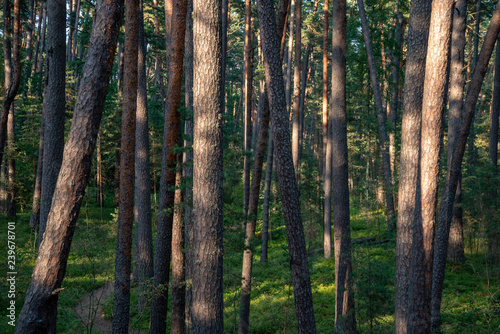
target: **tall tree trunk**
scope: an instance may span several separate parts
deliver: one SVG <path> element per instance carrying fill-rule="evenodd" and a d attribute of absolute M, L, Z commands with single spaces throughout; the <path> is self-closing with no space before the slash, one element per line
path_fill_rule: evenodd
<path fill-rule="evenodd" d="M 293 162 L 297 180 L 301 179 L 299 169 L 300 165 L 299 156 L 299 137 L 300 133 L 299 129 L 300 117 L 300 92 L 301 66 L 301 48 L 302 50 L 301 35 L 302 23 L 301 19 L 302 7 L 302 0 L 296 0 L 295 7 L 295 43 L 294 47 L 295 51 L 294 58 L 294 74 L 293 97 L 293 112 L 292 135 L 292 148 Z"/>
<path fill-rule="evenodd" d="M 382 97 L 380 91 L 380 87 L 377 75 L 375 62 L 373 52 L 372 42 L 365 11 L 364 8 L 363 0 L 357 0 L 358 4 L 362 27 L 367 52 L 371 81 L 373 90 L 379 130 L 379 143 L 382 157 L 383 167 L 384 187 L 386 207 L 386 211 L 388 230 L 392 232 L 395 231 L 395 220 L 394 201 L 392 191 L 392 180 L 390 162 L 390 157 L 388 147 L 388 139 L 386 127 L 386 115 L 382 103 Z"/>
<path fill-rule="evenodd" d="M 19 89 L 21 73 L 20 56 L 21 23 L 20 14 L 20 0 L 14 0 L 14 16 L 12 25 L 11 17 L 10 0 L 3 0 L 4 31 L 3 35 L 4 65 L 4 84 L 5 86 L 2 111 L 0 115 L 0 168 L 2 164 L 7 134 L 7 122 L 10 109 Z M 10 62 L 12 50 L 12 64 Z M 10 44 L 13 43 L 12 49 Z M 11 32 L 13 29 L 13 35 Z"/>
<path fill-rule="evenodd" d="M 192 333 L 223 333 L 223 252 L 222 169 L 222 111 L 221 100 L 222 90 L 220 78 L 222 74 L 221 43 L 221 0 L 193 0 L 193 7 L 193 70 L 194 74 L 193 93 L 194 126 L 193 149 L 193 265 L 192 304 Z"/>
<path fill-rule="evenodd" d="M 144 33 L 143 4 L 141 1 L 141 10 L 139 20 L 138 53 L 137 103 L 136 120 L 135 161 L 135 220 L 137 223 L 137 248 L 136 253 L 138 273 L 135 275 L 139 281 L 138 294 L 138 308 L 139 312 L 143 310 L 147 300 L 146 294 L 148 282 L 153 276 L 154 272 L 153 263 L 152 232 L 151 193 L 151 185 L 149 131 L 147 101 L 146 53 L 146 45 Z"/>
<path fill-rule="evenodd" d="M 44 112 L 42 111 L 41 123 L 40 128 L 40 137 L 38 155 L 38 161 L 36 173 L 36 178 L 34 191 L 33 196 L 32 212 L 30 218 L 30 222 L 29 224 L 32 229 L 38 231 L 38 227 L 40 218 L 40 209 L 41 189 L 43 173 L 42 174 L 43 166 L 43 158 L 44 136 L 44 129 L 45 125 L 44 118 Z"/>
<path fill-rule="evenodd" d="M 332 94 L 331 98 L 333 102 L 330 110 L 331 130 L 331 161 L 326 161 L 331 165 L 331 175 L 327 175 L 332 179 L 334 224 L 335 262 L 335 281 L 336 293 L 335 316 L 335 333 L 357 333 L 356 326 L 354 304 L 354 294 L 352 276 L 350 224 L 349 197 L 348 168 L 347 125 L 346 96 L 346 60 L 347 50 L 346 37 L 347 33 L 346 28 L 347 21 L 345 0 L 334 0 L 332 11 Z"/>
<path fill-rule="evenodd" d="M 131 253 L 132 243 L 132 234 L 134 219 L 134 188 L 135 166 L 136 116 L 138 96 L 138 57 L 140 14 L 140 0 L 127 0 L 125 11 L 124 75 L 122 112 L 120 180 L 119 205 L 116 250 L 114 294 L 112 332 L 128 334 L 129 321 L 130 299 Z"/>
<path fill-rule="evenodd" d="M 44 16 L 45 8 L 43 4 L 44 3 L 40 3 L 39 9 L 40 8 L 38 24 L 36 36 L 37 36 L 37 39 L 35 49 L 35 53 L 33 58 L 33 62 L 31 66 L 29 77 L 31 77 L 35 72 L 38 61 L 39 52 L 41 39 L 41 35 L 42 27 L 44 20 Z"/>
<path fill-rule="evenodd" d="M 242 223 L 242 231 L 245 231 L 245 225 L 247 220 L 250 191 L 250 178 L 251 156 L 251 140 L 252 124 L 251 120 L 252 104 L 253 80 L 253 59 L 251 19 L 251 0 L 246 0 L 245 5 L 245 26 L 244 49 L 244 66 L 245 70 L 244 77 L 244 154 L 244 188 L 243 211 L 244 219 Z"/>
<path fill-rule="evenodd" d="M 82 77 L 70 132 L 65 148 L 60 176 L 57 183 L 46 229 L 47 241 L 41 244 L 32 277 L 18 321 L 15 333 L 24 334 L 46 332 L 55 314 L 54 310 L 57 306 L 58 292 L 65 274 L 71 242 L 90 173 L 91 163 L 111 73 L 123 8 L 123 3 L 115 0 L 105 0 L 97 3 L 95 24 L 91 38 L 86 62 L 82 72 L 88 74 Z"/>
<path fill-rule="evenodd" d="M 421 142 L 420 151 L 420 187 L 420 194 L 416 196 L 420 198 L 419 213 L 416 217 L 412 251 L 416 260 L 412 265 L 411 284 L 413 288 L 412 305 L 410 320 L 410 332 L 430 333 L 432 270 L 433 250 L 433 242 L 438 194 L 439 170 L 439 157 L 441 142 L 441 136 L 447 91 L 447 77 L 448 56 L 451 37 L 451 24 L 453 0 L 433 2 L 429 32 L 424 90 L 422 108 Z"/>
<path fill-rule="evenodd" d="M 45 82 L 44 105 L 45 112 L 44 147 L 44 158 L 42 184 L 40 218 L 38 243 L 41 244 L 46 227 L 47 221 L 51 206 L 52 199 L 63 157 L 64 143 L 65 97 L 66 62 L 66 2 L 63 0 L 51 0 L 47 2 L 47 56 L 46 54 L 47 68 Z"/>
<path fill-rule="evenodd" d="M 324 5 L 323 43 L 322 64 L 322 94 L 322 148 L 323 152 L 322 157 L 324 157 L 321 170 L 322 171 L 324 199 L 323 224 L 323 239 L 324 257 L 327 259 L 331 258 L 332 245 L 331 238 L 331 153 L 331 134 L 330 127 L 331 121 L 328 123 L 328 52 L 329 4 L 329 0 L 325 0 Z"/>
<path fill-rule="evenodd" d="M 262 46 L 265 65 L 266 82 L 268 89 L 268 95 L 276 153 L 278 174 L 289 248 L 291 273 L 294 290 L 294 299 L 299 333 L 316 333 L 308 262 L 300 208 L 298 189 L 293 167 L 292 149 L 290 143 L 288 120 L 284 90 L 284 86 L 281 63 L 279 55 L 279 43 L 272 2 L 268 0 L 259 0 L 257 4 L 259 17 Z"/>
<path fill-rule="evenodd" d="M 457 137 L 458 136 L 462 119 L 463 105 L 463 95 L 465 80 L 463 71 L 464 65 L 466 20 L 467 0 L 459 0 L 455 5 L 455 9 L 453 12 L 453 21 L 450 64 L 450 81 L 449 104 L 448 129 L 448 137 L 447 164 L 450 164 Z M 463 227 L 461 201 L 461 186 L 457 186 L 453 215 L 450 231 L 450 242 L 448 246 L 448 258 L 454 262 L 465 262 L 463 236 Z"/>
<path fill-rule="evenodd" d="M 285 82 L 286 86 L 285 88 L 287 112 L 288 114 L 291 110 L 291 105 L 292 101 L 291 96 L 292 69 L 293 45 L 294 34 L 295 12 L 295 8 L 296 0 L 290 0 L 291 2 L 290 16 L 289 25 L 289 33 L 288 50 L 286 69 L 286 80 Z"/>
<path fill-rule="evenodd" d="M 481 0 L 477 0 L 476 4 L 475 21 L 474 37 L 473 54 L 473 65 L 472 70 L 474 70 L 476 66 L 478 61 L 479 45 L 479 40 L 480 36 L 479 34 L 480 30 L 481 16 Z"/>
<path fill-rule="evenodd" d="M 458 138 L 452 156 L 452 160 L 447 172 L 446 182 L 441 201 L 436 233 L 434 259 L 433 267 L 432 298 L 432 328 L 439 331 L 441 321 L 440 312 L 446 262 L 449 232 L 453 209 L 453 205 L 466 144 L 480 91 L 487 68 L 500 28 L 500 7 L 498 3 L 493 14 L 488 30 L 485 36 L 481 52 L 470 83 L 469 82 L 467 93 L 464 104 L 464 115 Z"/>
<path fill-rule="evenodd" d="M 15 113 L 14 104 L 12 104 L 10 110 L 8 118 L 7 128 L 8 163 L 8 178 L 6 215 L 9 217 L 16 217 L 16 195 L 15 172 L 15 159 L 16 161 L 15 153 L 16 149 L 15 142 L 15 121 L 14 117 Z"/>
<path fill-rule="evenodd" d="M 23 96 L 23 101 L 27 95 L 27 90 L 25 89 L 27 82 L 28 78 L 31 73 L 31 68 L 29 65 L 32 59 L 33 53 L 33 34 L 35 26 L 34 20 L 35 12 L 35 5 L 34 0 L 29 0 L 28 17 L 26 38 L 27 50 L 25 57 L 25 65 L 23 77 L 23 85 L 21 89 Z"/>
<path fill-rule="evenodd" d="M 495 71 L 493 93 L 493 98 L 490 110 L 489 139 L 489 156 L 492 166 L 493 178 L 498 180 L 498 139 L 499 125 L 500 103 L 500 44 L 498 38 L 497 40 L 495 63 Z M 499 265 L 500 251 L 498 241 L 500 237 L 499 234 L 500 233 L 498 223 L 492 221 L 488 227 L 489 247 L 489 253 L 497 266 Z M 493 189 L 491 196 L 493 201 L 494 212 L 497 212 L 496 205 L 498 198 L 498 193 L 496 189 Z M 452 230 L 453 228 L 453 222 L 452 224 Z"/>
<path fill-rule="evenodd" d="M 395 308 L 395 333 L 400 334 L 409 333 L 409 320 L 411 300 L 410 292 L 411 248 L 413 237 L 413 227 L 415 215 L 417 182 L 419 170 L 421 117 L 422 101 L 425 78 L 425 69 L 430 18 L 431 12 L 431 0 L 413 0 L 411 4 L 409 25 L 404 94 L 403 98 L 401 143 L 399 194 L 398 203 L 399 207 L 398 214 L 396 242 Z"/>
<path fill-rule="evenodd" d="M 193 19 L 192 15 L 193 9 L 193 0 L 188 0 L 188 7 L 186 17 L 185 50 L 184 68 L 185 84 L 185 103 L 189 116 L 185 121 L 185 136 L 184 147 L 188 148 L 192 148 L 193 142 L 193 51 Z M 186 261 L 185 266 L 185 281 L 192 283 L 193 275 L 193 242 L 192 199 L 193 163 L 193 150 L 186 150 L 183 157 L 184 167 L 183 171 L 186 184 L 184 203 L 185 247 L 185 257 Z M 185 301 L 186 333 L 191 333 L 192 327 L 192 284 L 186 284 L 186 288 L 185 292 L 186 296 Z"/>
<path fill-rule="evenodd" d="M 78 2 L 77 3 L 76 7 L 74 25 L 74 31 L 73 38 L 72 47 L 70 50 L 70 54 L 68 55 L 70 60 L 73 61 L 76 59 L 77 49 L 77 42 L 78 28 L 80 13 L 81 0 L 74 0 Z"/>
<path fill-rule="evenodd" d="M 166 96 L 166 110 L 164 126 L 162 162 L 160 188 L 159 211 L 157 225 L 157 237 L 154 263 L 155 271 L 155 287 L 164 287 L 153 297 L 151 313 L 151 333 L 164 333 L 166 329 L 169 273 L 172 248 L 172 229 L 175 194 L 176 174 L 175 170 L 178 163 L 178 155 L 174 148 L 180 146 L 180 138 L 181 124 L 179 108 L 181 101 L 181 93 L 186 24 L 187 0 L 174 0 L 170 30 L 171 34 L 168 39 L 170 43 L 167 52 L 170 56 L 167 62 L 168 76 Z"/>

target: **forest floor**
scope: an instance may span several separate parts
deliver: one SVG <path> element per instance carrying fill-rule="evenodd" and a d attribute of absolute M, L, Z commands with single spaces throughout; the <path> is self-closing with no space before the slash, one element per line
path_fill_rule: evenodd
<path fill-rule="evenodd" d="M 57 333 L 108 333 L 112 317 L 114 266 L 117 218 L 116 209 L 106 206 L 101 220 L 99 207 L 83 204 L 71 248 L 66 275 L 63 284 L 64 290 L 59 294 Z M 356 318 L 360 333 L 393 333 L 395 237 L 386 232 L 385 219 L 380 212 L 372 211 L 369 218 L 358 212 L 352 212 L 352 239 L 358 241 L 353 243 L 353 274 L 355 285 Z M 486 265 L 484 240 L 466 237 L 466 263 L 459 265 L 449 264 L 447 268 L 443 301 L 443 333 L 500 333 L 500 291 L 493 270 Z M 278 210 L 272 213 L 269 258 L 266 263 L 260 263 L 260 246 L 257 240 L 254 262 L 250 327 L 252 333 L 296 333 L 296 322 L 288 259 L 286 235 L 281 214 Z M 318 333 L 330 333 L 334 323 L 334 259 L 324 259 L 320 250 L 322 224 L 318 221 L 305 218 L 304 226 L 309 252 L 311 280 L 315 315 Z M 229 209 L 225 219 L 224 240 L 225 244 L 224 257 L 224 325 L 226 333 L 236 333 L 239 310 L 239 298 L 243 236 L 238 228 L 240 219 L 234 219 Z M 29 213 L 18 214 L 16 222 L 16 318 L 21 310 L 25 294 L 36 259 L 36 234 L 28 227 Z M 7 323 L 6 311 L 8 284 L 6 280 L 7 258 L 7 219 L 0 218 L 0 309 L 0 333 L 13 333 L 15 329 Z M 131 290 L 130 326 L 132 330 L 147 332 L 149 321 L 149 311 L 137 312 L 137 286 Z M 359 242 L 366 238 L 388 241 L 383 243 Z M 92 328 L 88 325 L 95 314 Z"/>

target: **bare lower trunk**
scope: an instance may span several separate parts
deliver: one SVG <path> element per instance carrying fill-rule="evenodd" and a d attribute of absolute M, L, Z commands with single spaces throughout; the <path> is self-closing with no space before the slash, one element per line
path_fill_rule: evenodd
<path fill-rule="evenodd" d="M 8 177 L 7 198 L 6 215 L 9 217 L 16 217 L 16 195 L 15 172 L 15 152 L 16 148 L 15 143 L 15 121 L 14 117 L 15 113 L 14 104 L 12 104 L 10 110 L 8 120 L 7 128 L 8 144 L 7 142 L 8 150 Z"/>
<path fill-rule="evenodd" d="M 269 217 L 270 191 L 272 178 L 273 162 L 273 156 L 274 148 L 271 129 L 270 131 L 268 149 L 265 184 L 264 197 L 263 208 L 262 239 L 261 252 L 260 263 L 266 263 L 268 256 L 269 230 L 270 229 L 269 222 L 270 222 Z"/>
<path fill-rule="evenodd" d="M 32 212 L 30 218 L 30 227 L 38 232 L 38 227 L 40 216 L 40 205 L 41 191 L 43 163 L 43 146 L 44 138 L 43 134 L 44 130 L 44 123 L 43 111 L 42 114 L 41 121 L 40 138 L 38 156 L 38 161 L 36 175 L 35 187 L 34 191 L 33 198 Z"/>

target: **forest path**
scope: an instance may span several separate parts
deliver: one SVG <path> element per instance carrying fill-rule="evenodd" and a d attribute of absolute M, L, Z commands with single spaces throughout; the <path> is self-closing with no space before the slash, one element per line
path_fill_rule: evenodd
<path fill-rule="evenodd" d="M 113 293 L 114 286 L 114 282 L 109 282 L 101 287 L 86 294 L 80 301 L 74 310 L 77 315 L 86 327 L 88 333 L 95 333 L 98 331 L 104 333 L 112 333 L 112 322 L 104 318 L 102 310 L 102 305 L 105 299 Z M 129 334 L 148 334 L 142 331 L 129 329 Z"/>

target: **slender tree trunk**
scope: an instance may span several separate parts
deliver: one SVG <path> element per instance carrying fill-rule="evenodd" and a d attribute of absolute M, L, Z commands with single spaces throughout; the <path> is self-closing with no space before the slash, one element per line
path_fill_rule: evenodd
<path fill-rule="evenodd" d="M 0 168 L 2 163 L 7 134 L 7 123 L 9 111 L 17 93 L 19 88 L 21 75 L 20 56 L 21 23 L 20 14 L 20 0 L 14 0 L 14 14 L 13 25 L 11 19 L 10 0 L 3 0 L 4 31 L 3 35 L 4 41 L 3 45 L 4 55 L 4 71 L 5 79 L 4 83 L 5 87 L 4 94 L 2 112 L 0 115 Z M 10 65 L 11 51 L 12 50 L 12 63 Z M 13 30 L 13 34 L 11 34 L 11 29 Z M 11 49 L 11 41 L 13 45 Z"/>
<path fill-rule="evenodd" d="M 322 163 L 323 179 L 324 204 L 323 219 L 323 240 L 324 256 L 326 259 L 331 258 L 332 245 L 331 238 L 331 153 L 331 134 L 330 127 L 331 121 L 328 123 L 328 52 L 329 4 L 329 0 L 325 0 L 324 5 L 324 17 L 323 50 L 322 85 L 322 134 L 323 152 L 322 156 L 324 159 Z"/>
<path fill-rule="evenodd" d="M 8 178 L 6 215 L 9 217 L 16 217 L 16 195 L 15 172 L 15 164 L 16 156 L 15 135 L 15 122 L 14 117 L 15 113 L 14 104 L 12 104 L 10 110 L 8 118 L 7 128 L 8 152 Z"/>
<path fill-rule="evenodd" d="M 299 166 L 300 168 L 299 151 L 299 138 L 300 130 L 299 132 L 300 114 L 300 92 L 301 66 L 301 51 L 302 47 L 301 38 L 302 20 L 301 22 L 302 4 L 302 0 L 296 0 L 295 7 L 295 43 L 294 47 L 295 51 L 294 58 L 294 74 L 293 97 L 293 112 L 292 135 L 292 151 L 294 167 L 297 180 L 300 180 Z"/>
<path fill-rule="evenodd" d="M 281 61 L 279 55 L 279 43 L 272 2 L 268 0 L 259 0 L 257 4 L 259 17 L 261 37 L 265 68 L 266 82 L 268 89 L 268 97 L 272 122 L 277 161 L 277 169 L 278 173 L 289 248 L 291 273 L 294 290 L 294 297 L 298 328 L 298 333 L 316 333 L 307 255 L 300 208 L 298 189 L 293 167 L 292 149 L 290 143 L 288 120 L 284 90 L 284 86 Z"/>
<path fill-rule="evenodd" d="M 174 189 L 176 182 L 176 168 L 179 157 L 174 148 L 180 146 L 180 112 L 182 77 L 185 40 L 187 0 L 174 0 L 170 30 L 171 34 L 168 39 L 171 43 L 167 52 L 170 56 L 167 62 L 168 68 L 166 111 L 164 127 L 162 161 L 160 185 L 160 195 L 156 246 L 154 263 L 155 269 L 155 288 L 163 288 L 153 297 L 152 304 L 150 333 L 164 333 L 166 329 L 169 273 L 172 248 L 172 230 L 175 193 Z"/>
<path fill-rule="evenodd" d="M 125 11 L 124 75 L 122 113 L 120 179 L 119 205 L 117 235 L 113 313 L 112 331 L 116 334 L 120 333 L 127 334 L 129 325 L 130 293 L 131 258 L 132 234 L 134 219 L 134 193 L 136 122 L 138 80 L 138 56 L 140 16 L 140 0 L 127 0 Z"/>
<path fill-rule="evenodd" d="M 287 108 L 288 114 L 291 110 L 292 96 L 291 92 L 292 72 L 293 45 L 294 34 L 295 12 L 295 8 L 296 0 L 291 0 L 291 4 L 289 26 L 289 32 L 288 51 L 286 69 L 286 85 L 285 89 Z"/>
<path fill-rule="evenodd" d="M 51 0 L 47 2 L 47 29 L 48 33 L 47 44 L 47 67 L 44 98 L 45 119 L 44 140 L 44 158 L 42 184 L 40 217 L 39 230 L 39 244 L 42 242 L 47 220 L 51 207 L 52 199 L 63 157 L 64 143 L 65 97 L 66 61 L 66 2 L 63 0 Z"/>
<path fill-rule="evenodd" d="M 47 44 L 46 35 L 48 27 L 48 13 L 49 11 L 48 4 L 46 4 L 45 15 L 42 28 L 42 31 L 40 43 L 40 52 L 38 62 L 36 69 L 37 72 L 41 73 L 43 68 L 44 63 L 44 58 L 43 56 L 45 52 L 46 42 Z"/>
<path fill-rule="evenodd" d="M 412 264 L 411 283 L 414 288 L 413 292 L 410 322 L 410 332 L 430 333 L 430 325 L 431 311 L 430 307 L 432 278 L 433 243 L 438 193 L 439 171 L 439 155 L 441 147 L 441 135 L 443 123 L 448 78 L 447 73 L 448 55 L 451 37 L 450 30 L 451 25 L 453 1 L 433 2 L 429 31 L 423 100 L 422 107 L 422 119 L 420 157 L 420 196 L 420 206 L 415 227 L 412 252 L 416 255 L 417 261 Z"/>
<path fill-rule="evenodd" d="M 70 50 L 70 54 L 68 55 L 70 60 L 73 61 L 76 59 L 77 49 L 77 42 L 78 28 L 80 13 L 81 0 L 74 0 L 77 1 L 77 2 L 75 14 L 74 26 L 74 30 L 72 46 Z"/>
<path fill-rule="evenodd" d="M 326 162 L 331 164 L 331 174 L 327 176 L 332 179 L 334 224 L 335 262 L 335 280 L 336 294 L 335 317 L 335 333 L 357 333 L 356 329 L 352 273 L 349 199 L 348 168 L 347 127 L 346 94 L 346 60 L 347 50 L 346 37 L 347 33 L 346 28 L 346 0 L 334 0 L 332 11 L 332 94 L 331 98 L 333 102 L 330 110 L 331 130 L 331 158 Z"/>
<path fill-rule="evenodd" d="M 244 126 L 244 188 L 243 193 L 244 191 L 243 211 L 244 219 L 242 223 L 242 231 L 245 231 L 245 225 L 247 220 L 250 191 L 250 178 L 251 156 L 251 135 L 252 129 L 251 114 L 252 110 L 253 74 L 253 51 L 252 47 L 251 14 L 251 0 L 246 0 L 245 5 L 245 28 L 244 51 L 244 66 L 245 70 L 244 77 L 244 113 L 245 117 Z"/>
<path fill-rule="evenodd" d="M 90 173 L 91 163 L 111 73 L 123 6 L 122 2 L 111 0 L 105 0 L 97 3 L 95 24 L 91 38 L 86 62 L 82 73 L 88 74 L 82 77 L 71 128 L 65 148 L 61 170 L 56 187 L 46 230 L 47 241 L 41 244 L 32 277 L 18 321 L 15 333 L 24 334 L 46 332 L 55 315 L 53 311 L 57 306 L 58 291 L 64 278 L 71 242 L 79 212 Z"/>
<path fill-rule="evenodd" d="M 396 241 L 396 266 L 395 289 L 395 333 L 400 334 L 409 333 L 409 320 L 411 300 L 410 292 L 411 248 L 413 237 L 413 227 L 415 215 L 417 182 L 419 170 L 421 115 L 423 91 L 425 79 L 425 69 L 430 18 L 431 12 L 431 0 L 415 0 L 411 2 L 405 80 L 405 87 L 403 99 L 401 141 L 400 174 L 398 206 L 399 204 Z"/>
<path fill-rule="evenodd" d="M 450 66 L 450 81 L 449 104 L 448 131 L 448 142 L 447 165 L 451 162 L 452 155 L 459 132 L 462 119 L 463 107 L 463 94 L 465 82 L 465 77 L 463 72 L 464 62 L 466 20 L 467 0 L 460 0 L 455 4 L 455 8 L 453 12 L 453 21 Z M 448 248 L 448 258 L 454 262 L 465 262 L 463 238 L 463 227 L 461 203 L 461 187 L 457 187 L 453 216 L 450 231 L 450 242 Z"/>
<path fill-rule="evenodd" d="M 388 147 L 388 139 L 386 127 L 386 114 L 384 111 L 382 103 L 382 97 L 380 91 L 380 86 L 378 80 L 373 52 L 372 42 L 365 11 L 364 8 L 363 0 L 357 0 L 358 4 L 362 27 L 367 53 L 373 92 L 374 93 L 375 105 L 377 113 L 377 118 L 379 130 L 379 143 L 382 157 L 383 167 L 384 187 L 386 206 L 386 213 L 389 232 L 395 231 L 395 220 L 394 201 L 392 191 L 392 180 L 390 162 L 390 157 Z"/>
<path fill-rule="evenodd" d="M 27 90 L 25 89 L 31 70 L 30 72 L 31 67 L 29 65 L 32 59 L 33 53 L 33 34 L 35 26 L 34 21 L 35 11 L 35 7 L 34 0 L 29 0 L 28 17 L 26 38 L 27 50 L 25 58 L 25 65 L 23 77 L 23 85 L 21 90 L 23 94 L 23 101 L 27 95 Z"/>
<path fill-rule="evenodd" d="M 121 162 L 120 153 L 120 148 L 116 148 L 115 151 L 114 182 L 114 193 L 113 204 L 114 206 L 118 206 L 119 201 L 119 197 L 120 177 L 120 160 Z M 121 143 L 121 134 L 120 134 L 119 138 Z"/>
<path fill-rule="evenodd" d="M 472 70 L 474 70 L 476 66 L 478 61 L 479 47 L 479 40 L 480 36 L 479 34 L 480 30 L 481 16 L 481 0 L 477 0 L 476 4 L 475 21 L 474 37 L 473 54 L 473 65 Z"/>
<path fill-rule="evenodd" d="M 192 199 L 193 163 L 193 150 L 186 150 L 183 157 L 184 165 L 184 177 L 186 184 L 184 203 L 185 247 L 185 278 L 186 284 L 185 311 L 186 333 L 191 333 L 192 327 L 192 291 L 193 269 L 193 242 Z M 185 87 L 185 103 L 189 116 L 185 121 L 185 136 L 184 147 L 188 148 L 192 148 L 193 142 L 193 50 L 193 19 L 192 15 L 193 9 L 193 0 L 188 0 L 188 7 L 186 17 L 185 50 L 184 65 Z"/>
<path fill-rule="evenodd" d="M 221 0 L 193 0 L 193 7 L 193 70 L 194 74 L 193 93 L 194 126 L 193 155 L 193 244 L 192 333 L 223 333 L 223 259 L 222 174 L 222 111 L 221 100 L 222 90 L 220 78 L 222 74 L 221 43 Z"/>
<path fill-rule="evenodd" d="M 266 170 L 265 187 L 264 194 L 263 211 L 262 234 L 262 240 L 260 262 L 265 263 L 268 257 L 269 229 L 270 229 L 269 222 L 269 214 L 270 192 L 272 177 L 274 149 L 272 133 L 272 130 L 269 130 L 269 138 Z"/>
<path fill-rule="evenodd" d="M 135 164 L 135 220 L 137 223 L 137 248 L 136 253 L 138 273 L 135 275 L 139 281 L 138 294 L 138 309 L 140 313 L 143 310 L 147 300 L 146 293 L 149 281 L 153 276 L 154 272 L 153 263 L 151 203 L 151 185 L 149 131 L 147 101 L 146 53 L 146 45 L 144 33 L 143 6 L 142 2 L 139 23 L 138 50 L 137 104 L 136 119 Z"/>
<path fill-rule="evenodd" d="M 40 10 L 38 23 L 37 32 L 36 34 L 37 38 L 35 49 L 35 53 L 33 58 L 33 62 L 31 66 L 29 77 L 31 77 L 35 72 L 38 61 L 39 52 L 41 39 L 41 35 L 42 27 L 44 20 L 44 12 L 45 12 L 43 3 L 40 3 Z"/>
<path fill-rule="evenodd" d="M 439 330 L 441 321 L 440 313 L 446 260 L 450 225 L 452 215 L 454 199 L 466 144 L 480 91 L 487 68 L 500 28 L 500 6 L 497 5 L 493 15 L 488 30 L 485 36 L 481 52 L 470 83 L 469 83 L 464 105 L 464 115 L 459 135 L 456 142 L 457 143 L 452 155 L 452 160 L 446 176 L 446 182 L 441 201 L 436 233 L 434 259 L 433 267 L 432 298 L 432 326 L 433 330 Z"/>
<path fill-rule="evenodd" d="M 42 174 L 43 166 L 43 158 L 44 136 L 44 129 L 45 125 L 44 118 L 44 112 L 42 111 L 41 123 L 40 128 L 40 136 L 38 156 L 38 162 L 37 166 L 36 175 L 35 187 L 33 197 L 32 212 L 30 218 L 30 227 L 38 232 L 38 227 L 40 216 L 40 207 L 41 189 L 43 173 Z"/>

